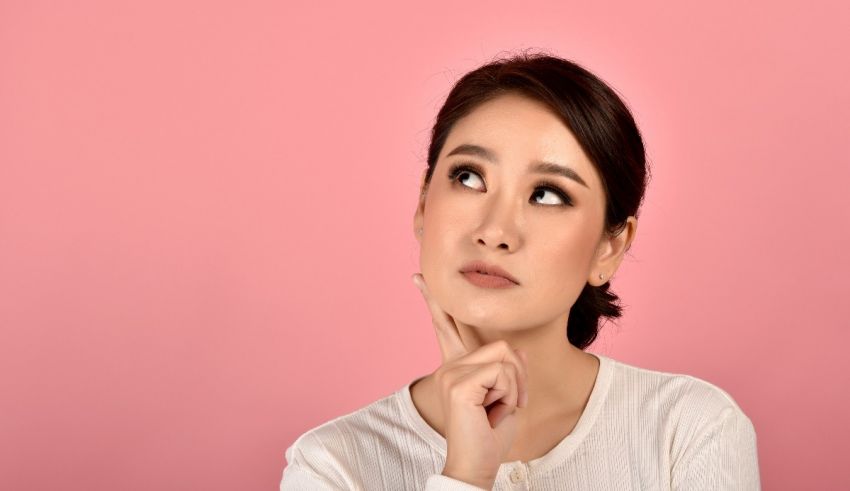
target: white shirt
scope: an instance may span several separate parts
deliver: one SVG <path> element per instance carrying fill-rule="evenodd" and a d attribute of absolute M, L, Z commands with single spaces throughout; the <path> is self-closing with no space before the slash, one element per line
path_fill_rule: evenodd
<path fill-rule="evenodd" d="M 493 490 L 760 490 L 755 426 L 728 393 L 707 381 L 688 375 L 662 372 L 632 366 L 595 353 L 601 363 L 589 400 L 572 432 L 542 457 L 527 462 L 517 461 L 501 463 Z M 441 475 L 446 455 L 446 440 L 423 419 L 414 405 L 409 391 L 414 380 L 390 395 L 346 415 L 335 418 L 302 434 L 285 452 L 286 463 L 280 486 L 281 491 L 300 490 L 372 490 L 481 491 L 478 487 Z"/>

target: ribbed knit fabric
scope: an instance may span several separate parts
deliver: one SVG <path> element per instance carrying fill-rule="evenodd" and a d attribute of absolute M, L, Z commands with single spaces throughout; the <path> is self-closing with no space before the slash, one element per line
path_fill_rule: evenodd
<path fill-rule="evenodd" d="M 599 372 L 585 408 L 572 432 L 544 456 L 530 461 L 504 462 L 499 469 L 493 490 L 760 490 L 755 426 L 728 393 L 707 381 L 688 375 L 654 371 L 632 366 L 595 353 L 600 361 Z M 421 417 L 411 400 L 410 387 L 416 379 L 395 392 L 360 409 L 327 422 L 302 434 L 285 452 L 286 464 L 280 486 L 281 491 L 302 490 L 372 490 L 481 491 L 478 487 L 441 475 L 446 455 L 446 440 Z"/>

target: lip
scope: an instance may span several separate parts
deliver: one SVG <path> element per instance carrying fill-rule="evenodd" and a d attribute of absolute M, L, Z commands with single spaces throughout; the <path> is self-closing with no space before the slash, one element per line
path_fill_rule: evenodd
<path fill-rule="evenodd" d="M 496 265 L 490 264 L 479 260 L 466 263 L 459 271 L 468 279 L 474 278 L 481 279 L 481 277 L 491 276 L 490 280 L 504 279 L 510 281 L 506 286 L 517 285 L 520 283 L 508 272 Z M 507 283 L 503 281 L 488 281 L 487 283 L 493 286 L 499 286 Z M 481 281 L 472 281 L 477 284 Z"/>

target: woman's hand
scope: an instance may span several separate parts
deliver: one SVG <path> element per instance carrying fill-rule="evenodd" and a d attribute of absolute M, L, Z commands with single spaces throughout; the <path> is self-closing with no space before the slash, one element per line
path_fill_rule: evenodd
<path fill-rule="evenodd" d="M 470 352 L 463 343 L 453 320 L 432 298 L 422 275 L 417 273 L 412 279 L 422 293 L 430 311 L 442 355 L 442 364 L 432 375 L 443 412 L 447 444 L 447 460 L 442 474 L 487 489 L 492 489 L 500 465 L 512 445 L 516 431 L 515 409 L 527 405 L 527 374 L 525 354 L 518 350 L 513 350 L 507 342 L 502 340 L 481 346 Z"/>

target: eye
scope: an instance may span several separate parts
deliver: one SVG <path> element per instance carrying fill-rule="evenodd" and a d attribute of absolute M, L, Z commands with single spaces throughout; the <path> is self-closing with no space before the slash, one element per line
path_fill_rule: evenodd
<path fill-rule="evenodd" d="M 546 192 L 554 195 L 562 203 L 551 203 L 551 197 L 548 203 L 544 203 L 544 206 L 572 206 L 572 201 L 567 193 L 558 185 L 550 181 L 543 180 L 535 190 L 533 197 L 538 196 L 545 196 Z M 460 179 L 465 180 L 472 176 L 476 179 L 483 182 L 482 176 L 483 172 L 479 166 L 474 164 L 458 164 L 451 167 L 449 171 L 449 180 L 453 182 Z"/>
<path fill-rule="evenodd" d="M 548 192 L 555 195 L 562 203 L 545 203 L 557 206 L 572 206 L 573 203 L 569 195 L 556 184 L 548 181 L 544 181 L 542 186 L 536 188 L 532 197 L 537 196 L 544 195 Z"/>
<path fill-rule="evenodd" d="M 468 176 L 476 176 L 478 180 L 484 182 L 481 178 L 481 170 L 476 166 L 468 164 L 460 164 L 452 167 L 449 172 L 449 180 L 454 181 L 460 177 L 464 179 Z"/>

